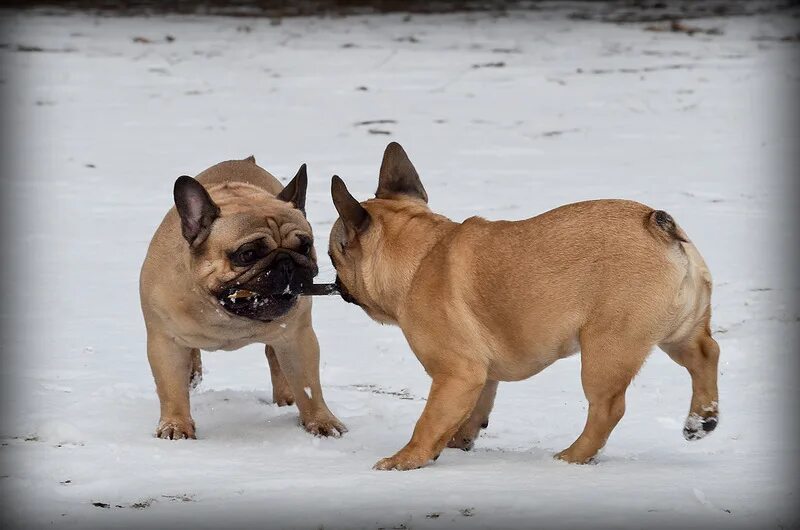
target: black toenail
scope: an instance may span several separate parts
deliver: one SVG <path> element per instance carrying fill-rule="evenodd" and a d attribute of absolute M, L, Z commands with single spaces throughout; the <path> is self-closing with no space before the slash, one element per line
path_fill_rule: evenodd
<path fill-rule="evenodd" d="M 484 429 L 488 428 L 489 423 L 488 420 L 481 424 L 481 427 Z"/>
<path fill-rule="evenodd" d="M 713 417 L 709 417 L 711 418 L 706 418 L 702 423 L 702 427 L 705 432 L 709 432 L 713 431 L 716 427 L 718 422 L 717 418 Z"/>

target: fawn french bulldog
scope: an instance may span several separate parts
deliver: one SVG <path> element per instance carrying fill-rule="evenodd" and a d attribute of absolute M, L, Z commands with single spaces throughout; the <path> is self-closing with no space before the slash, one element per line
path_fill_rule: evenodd
<path fill-rule="evenodd" d="M 716 427 L 718 420 L 717 368 L 719 349 L 709 329 L 712 278 L 699 252 L 669 214 L 629 200 L 598 200 L 565 205 L 524 221 L 490 221 L 474 216 L 459 224 L 429 210 L 427 194 L 414 167 L 399 143 L 390 143 L 384 154 L 375 198 L 359 203 L 337 175 L 332 178 L 332 198 L 340 217 L 331 230 L 329 250 L 343 299 L 361 306 L 373 320 L 399 325 L 415 355 L 433 380 L 428 399 L 409 443 L 393 456 L 378 461 L 375 468 L 405 470 L 421 467 L 436 459 L 445 446 L 470 449 L 481 428 L 486 428 L 499 381 L 519 381 L 538 373 L 557 360 L 581 351 L 581 381 L 589 406 L 585 429 L 572 445 L 555 456 L 570 463 L 588 463 L 599 452 L 625 411 L 625 391 L 655 344 L 690 372 L 694 394 L 683 432 L 688 440 L 700 439 Z"/>
<path fill-rule="evenodd" d="M 347 429 L 328 409 L 319 383 L 319 348 L 311 319 L 311 298 L 298 295 L 310 286 L 318 271 L 311 227 L 304 216 L 307 179 L 305 164 L 285 187 L 251 158 L 228 161 L 209 167 L 195 178 L 180 176 L 174 186 L 174 207 L 168 212 L 152 239 L 140 275 L 140 296 L 147 332 L 147 353 L 159 396 L 161 413 L 155 436 L 172 439 L 195 438 L 195 425 L 190 413 L 189 389 L 198 383 L 202 373 L 200 350 L 234 350 L 252 343 L 264 343 L 272 381 L 274 402 L 280 406 L 296 403 L 304 429 L 315 435 L 338 436 Z"/>

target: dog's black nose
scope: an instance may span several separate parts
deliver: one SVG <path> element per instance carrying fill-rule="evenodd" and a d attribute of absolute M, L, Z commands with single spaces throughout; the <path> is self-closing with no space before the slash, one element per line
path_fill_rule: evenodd
<path fill-rule="evenodd" d="M 286 277 L 287 281 L 291 281 L 293 277 L 295 269 L 295 264 L 291 257 L 285 255 L 278 258 L 278 264 L 279 269 Z"/>

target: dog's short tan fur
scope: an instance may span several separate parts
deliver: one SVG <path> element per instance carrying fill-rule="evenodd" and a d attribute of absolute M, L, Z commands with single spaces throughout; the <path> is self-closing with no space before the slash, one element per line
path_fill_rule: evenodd
<path fill-rule="evenodd" d="M 398 325 L 433 382 L 429 397 L 409 443 L 397 453 L 376 463 L 378 469 L 413 469 L 435 460 L 446 445 L 469 449 L 482 427 L 487 426 L 498 382 L 526 379 L 560 359 L 581 351 L 581 379 L 590 408 L 583 434 L 557 457 L 572 463 L 587 463 L 597 454 L 624 413 L 626 388 L 656 344 L 692 374 L 693 398 L 684 434 L 689 440 L 701 437 L 715 427 L 718 415 L 716 378 L 719 349 L 709 330 L 711 277 L 702 257 L 670 216 L 633 201 L 599 200 L 567 205 L 523 221 L 489 221 L 475 216 L 459 224 L 431 211 L 417 173 L 399 144 L 391 143 L 384 156 L 376 198 L 358 204 L 336 176 L 331 190 L 340 218 L 332 229 L 329 250 L 344 298 L 359 304 L 374 320 Z"/>
<path fill-rule="evenodd" d="M 302 237 L 311 240 L 312 231 L 303 213 L 294 203 L 276 198 L 284 189 L 278 180 L 257 165 L 253 157 L 219 163 L 196 177 L 218 208 L 218 216 L 205 226 L 204 241 L 188 242 L 182 233 L 182 221 L 175 206 L 169 211 L 153 237 L 141 272 L 140 295 L 147 331 L 147 351 L 162 410 L 155 435 L 172 439 L 195 438 L 195 425 L 190 413 L 189 389 L 202 376 L 200 350 L 233 350 L 252 343 L 264 343 L 272 380 L 274 402 L 279 405 L 297 404 L 302 422 L 308 432 L 320 435 L 338 435 L 346 430 L 325 405 L 319 381 L 319 349 L 311 320 L 311 299 L 301 296 L 287 313 L 268 323 L 226 312 L 215 295 L 222 285 L 235 281 L 243 273 L 231 264 L 228 253 L 248 240 L 261 239 L 273 249 L 295 249 Z M 316 261 L 312 245 L 308 252 L 311 260 Z"/>

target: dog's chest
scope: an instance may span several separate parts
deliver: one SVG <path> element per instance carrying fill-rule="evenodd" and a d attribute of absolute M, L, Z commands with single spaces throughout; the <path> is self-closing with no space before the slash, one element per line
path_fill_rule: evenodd
<path fill-rule="evenodd" d="M 205 351 L 215 351 L 220 350 L 229 351 L 239 349 L 255 342 L 263 342 L 266 329 L 270 324 L 253 321 L 243 321 L 239 319 L 228 317 L 221 308 L 210 308 L 201 306 L 202 310 L 196 307 L 191 312 L 178 315 L 173 314 L 172 328 L 176 343 L 188 348 L 198 348 Z"/>
<path fill-rule="evenodd" d="M 183 333 L 175 338 L 176 342 L 186 347 L 197 348 L 206 351 L 219 351 L 217 350 L 229 351 L 236 350 L 255 342 L 262 342 L 260 333 L 252 333 L 244 335 L 230 336 L 230 333 L 224 333 L 229 336 L 214 335 L 204 332 L 202 333 Z"/>
<path fill-rule="evenodd" d="M 578 352 L 580 347 L 577 336 L 561 341 L 557 341 L 551 344 L 522 344 L 508 347 L 496 352 L 492 355 L 489 367 L 489 379 L 504 381 L 517 381 L 526 379 L 542 371 L 556 361 L 572 355 Z"/>

